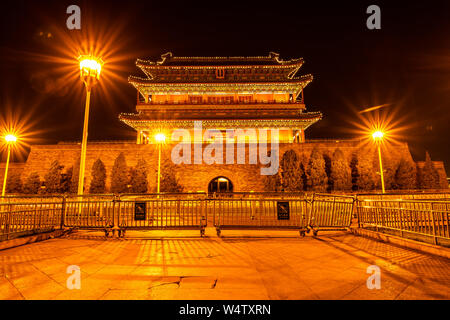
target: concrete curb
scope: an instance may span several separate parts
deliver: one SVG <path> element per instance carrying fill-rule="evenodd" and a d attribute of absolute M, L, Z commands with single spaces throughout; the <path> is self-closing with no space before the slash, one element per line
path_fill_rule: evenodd
<path fill-rule="evenodd" d="M 0 242 L 0 251 L 24 245 L 42 241 L 54 238 L 60 237 L 71 232 L 73 230 L 56 230 L 54 231 L 48 232 L 35 235 L 22 237 L 9 240 L 3 241 Z"/>
<path fill-rule="evenodd" d="M 443 247 L 421 242 L 415 241 L 410 239 L 400 238 L 400 237 L 359 228 L 355 228 L 351 227 L 349 231 L 355 235 L 370 238 L 380 241 L 397 245 L 410 249 L 422 251 L 422 252 L 450 259 L 450 249 Z"/>

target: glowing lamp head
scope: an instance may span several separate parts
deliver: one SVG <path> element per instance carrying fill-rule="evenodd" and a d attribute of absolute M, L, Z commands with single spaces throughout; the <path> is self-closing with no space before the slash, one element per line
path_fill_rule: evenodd
<path fill-rule="evenodd" d="M 375 140 L 381 140 L 383 138 L 384 134 L 382 131 L 376 131 L 372 134 L 372 138 Z"/>
<path fill-rule="evenodd" d="M 9 134 L 4 137 L 4 138 L 7 143 L 15 143 L 17 141 L 17 137 L 11 134 Z"/>
<path fill-rule="evenodd" d="M 159 133 L 155 135 L 155 139 L 157 143 L 161 143 L 165 142 L 166 137 L 165 136 L 163 133 Z"/>
<path fill-rule="evenodd" d="M 92 56 L 81 56 L 77 59 L 79 60 L 81 78 L 90 77 L 94 78 L 98 80 L 100 75 L 103 63 L 104 62 L 100 59 L 96 58 Z"/>

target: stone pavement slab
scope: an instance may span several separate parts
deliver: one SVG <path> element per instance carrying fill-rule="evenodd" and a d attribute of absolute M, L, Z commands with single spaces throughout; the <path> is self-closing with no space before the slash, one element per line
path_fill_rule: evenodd
<path fill-rule="evenodd" d="M 127 299 L 179 299 L 198 300 L 221 299 L 225 300 L 250 299 L 450 299 L 450 260 L 393 245 L 355 236 L 349 233 L 337 232 L 322 233 L 316 238 L 308 236 L 302 239 L 294 232 L 253 232 L 225 231 L 223 239 L 213 236 L 201 238 L 177 231 L 170 237 L 152 233 L 127 233 L 127 239 L 108 239 L 94 232 L 77 233 L 64 237 L 0 251 L 0 299 L 104 299 L 108 300 Z M 66 284 L 68 279 L 67 266 L 78 265 L 81 273 L 81 289 L 68 289 Z M 381 289 L 368 289 L 366 283 L 369 275 L 366 268 L 372 265 L 378 266 L 381 271 Z"/>

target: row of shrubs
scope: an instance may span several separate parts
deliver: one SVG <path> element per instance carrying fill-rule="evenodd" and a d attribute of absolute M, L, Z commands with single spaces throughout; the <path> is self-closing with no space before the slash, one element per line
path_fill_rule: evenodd
<path fill-rule="evenodd" d="M 127 166 L 125 155 L 121 152 L 115 160 L 111 173 L 111 183 L 108 189 L 106 185 L 107 173 L 104 163 L 98 158 L 94 163 L 90 172 L 91 179 L 88 192 L 94 194 L 101 194 L 108 191 L 112 193 L 141 193 L 154 192 L 156 184 L 150 187 L 148 183 L 148 165 L 144 159 L 138 160 L 137 165 L 133 167 Z M 75 165 L 65 169 L 57 160 L 53 162 L 42 180 L 37 172 L 32 172 L 23 181 L 20 174 L 12 171 L 8 176 L 7 181 L 7 193 L 13 193 L 36 194 L 52 194 L 77 193 L 79 176 L 79 158 Z M 163 164 L 161 179 L 161 192 L 181 192 L 182 188 L 178 183 L 174 174 L 168 164 Z"/>
<path fill-rule="evenodd" d="M 281 158 L 279 171 L 277 175 L 265 177 L 265 191 L 314 191 L 319 192 L 342 191 L 369 191 L 381 189 L 381 184 L 378 153 L 369 148 L 360 150 L 352 155 L 351 159 L 347 158 L 342 150 L 337 148 L 330 158 L 316 147 L 308 157 L 291 150 L 286 151 Z M 427 152 L 424 168 L 420 169 L 412 159 L 403 157 L 396 160 L 388 151 L 383 154 L 383 169 L 385 186 L 386 190 L 435 189 L 446 188 L 440 180 L 439 174 Z"/>
<path fill-rule="evenodd" d="M 281 158 L 279 173 L 265 178 L 264 186 L 266 191 L 314 191 L 319 192 L 342 191 L 369 191 L 381 188 L 378 164 L 378 154 L 368 150 L 362 150 L 352 155 L 351 159 L 347 158 L 342 150 L 337 148 L 330 158 L 316 147 L 308 157 L 293 150 L 286 151 Z M 95 194 L 100 194 L 108 191 L 112 193 L 138 193 L 155 192 L 156 184 L 148 186 L 148 165 L 144 159 L 140 159 L 134 167 L 128 167 L 123 152 L 115 160 L 111 173 L 111 183 L 108 189 L 106 185 L 107 172 L 104 163 L 98 158 L 94 163 L 91 170 L 91 179 L 88 192 Z M 12 172 L 8 175 L 7 188 L 7 193 L 44 194 L 54 194 L 77 193 L 78 184 L 79 164 L 79 159 L 75 165 L 66 169 L 58 161 L 54 161 L 42 180 L 37 172 L 32 172 L 23 182 L 20 174 Z M 411 158 L 391 159 L 388 152 L 383 157 L 384 180 L 386 190 L 435 189 L 446 187 L 441 184 L 438 173 L 427 152 L 424 167 L 420 170 Z M 176 179 L 173 166 L 170 162 L 162 163 L 161 177 L 161 192 L 182 192 L 183 188 Z"/>

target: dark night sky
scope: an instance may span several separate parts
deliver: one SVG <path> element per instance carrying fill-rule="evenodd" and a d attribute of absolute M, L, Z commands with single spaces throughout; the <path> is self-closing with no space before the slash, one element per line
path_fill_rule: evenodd
<path fill-rule="evenodd" d="M 314 80 L 305 91 L 306 103 L 309 111 L 322 111 L 325 119 L 307 130 L 307 138 L 348 138 L 356 136 L 354 122 L 358 120 L 357 111 L 376 105 L 391 103 L 379 113 L 384 117 L 394 116 L 401 121 L 395 126 L 404 127 L 400 139 L 408 142 L 416 160 L 423 160 L 425 151 L 429 151 L 433 160 L 443 160 L 450 170 L 450 151 L 448 147 L 450 98 L 450 1 L 444 1 L 297 1 L 283 2 L 213 1 L 205 2 L 185 1 L 178 3 L 171 1 L 32 1 L 17 0 L 2 3 L 0 53 L 1 78 L 0 83 L 0 116 L 5 119 L 12 114 L 27 126 L 26 130 L 31 133 L 30 143 L 53 143 L 63 140 L 81 140 L 84 104 L 83 87 L 78 78 L 61 81 L 61 67 L 71 67 L 58 63 L 58 59 L 71 60 L 69 39 L 92 35 L 91 30 L 114 33 L 111 53 L 105 64 L 106 71 L 109 60 L 113 76 L 93 93 L 89 132 L 89 140 L 133 139 L 133 131 L 117 121 L 119 112 L 133 112 L 135 108 L 136 90 L 126 82 L 128 75 L 142 75 L 135 65 L 135 58 L 158 58 L 160 54 L 170 51 L 179 56 L 244 56 L 267 55 L 270 51 L 279 52 L 284 59 L 303 57 L 306 62 L 300 74 L 313 73 Z M 65 26 L 67 5 L 78 4 L 82 11 L 82 31 L 70 31 Z M 382 29 L 374 31 L 366 29 L 366 7 L 371 4 L 380 5 L 382 14 Z"/>

